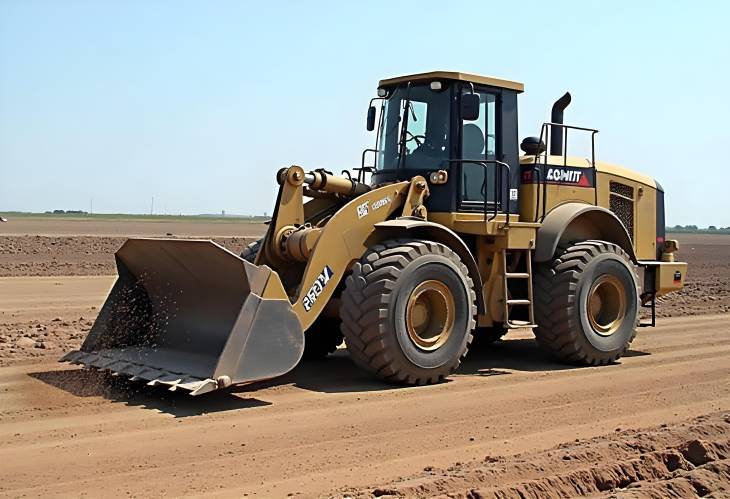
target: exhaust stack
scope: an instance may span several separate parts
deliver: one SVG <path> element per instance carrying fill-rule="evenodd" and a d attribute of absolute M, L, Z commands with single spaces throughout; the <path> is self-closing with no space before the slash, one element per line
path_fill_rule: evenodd
<path fill-rule="evenodd" d="M 571 96 L 569 92 L 566 92 L 563 96 L 556 101 L 553 105 L 551 113 L 551 123 L 563 124 L 564 114 L 564 110 L 571 102 Z M 561 127 L 553 126 L 551 131 L 550 144 L 550 155 L 556 155 L 558 156 L 563 154 L 563 137 L 564 129 Z"/>

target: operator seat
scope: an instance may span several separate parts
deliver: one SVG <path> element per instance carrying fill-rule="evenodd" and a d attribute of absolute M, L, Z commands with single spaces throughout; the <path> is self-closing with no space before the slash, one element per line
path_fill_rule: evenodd
<path fill-rule="evenodd" d="M 462 199 L 465 201 L 484 201 L 484 194 L 483 190 L 485 170 L 482 165 L 471 163 L 462 163 Z M 463 125 L 462 132 L 462 158 L 470 160 L 485 160 L 484 156 L 485 142 L 484 133 L 478 125 L 471 123 Z"/>

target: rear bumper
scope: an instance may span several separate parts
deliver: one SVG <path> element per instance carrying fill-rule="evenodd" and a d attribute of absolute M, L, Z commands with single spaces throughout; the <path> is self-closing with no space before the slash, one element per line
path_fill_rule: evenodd
<path fill-rule="evenodd" d="M 687 266 L 687 262 L 638 261 L 638 263 L 645 268 L 645 276 L 643 294 L 649 293 L 653 294 L 657 297 L 679 290 L 683 287 L 685 281 Z"/>

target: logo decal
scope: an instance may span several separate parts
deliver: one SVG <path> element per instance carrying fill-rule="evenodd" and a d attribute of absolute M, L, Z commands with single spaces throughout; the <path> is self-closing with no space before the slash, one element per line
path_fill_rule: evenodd
<path fill-rule="evenodd" d="M 302 300 L 302 304 L 307 312 L 313 307 L 316 301 L 323 291 L 325 287 L 334 274 L 330 267 L 326 266 L 319 275 Z"/>
<path fill-rule="evenodd" d="M 360 219 L 368 215 L 368 202 L 365 202 L 357 206 L 357 214 L 359 219 Z"/>
<path fill-rule="evenodd" d="M 521 183 L 526 184 L 536 183 L 559 184 L 567 184 L 580 187 L 594 187 L 594 182 L 593 170 L 589 168 L 567 167 L 556 167 L 552 166 L 538 165 L 542 173 L 538 174 L 534 165 L 523 165 L 521 173 Z"/>
<path fill-rule="evenodd" d="M 675 271 L 673 278 L 673 280 L 675 283 L 680 282 L 682 277 L 681 272 L 677 271 Z"/>
<path fill-rule="evenodd" d="M 387 196 L 373 203 L 371 207 L 373 211 L 374 211 L 386 205 L 391 202 L 391 198 Z"/>
<path fill-rule="evenodd" d="M 547 172 L 546 179 L 550 181 L 581 184 L 581 180 L 583 176 L 582 172 L 575 170 L 570 170 L 559 168 L 549 168 Z"/>

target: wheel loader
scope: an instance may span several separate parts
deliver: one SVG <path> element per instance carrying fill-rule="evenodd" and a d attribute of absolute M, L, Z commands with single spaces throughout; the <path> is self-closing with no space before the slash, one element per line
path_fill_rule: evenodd
<path fill-rule="evenodd" d="M 70 352 L 61 359 L 198 395 L 232 385 L 274 378 L 294 369 L 304 355 L 323 356 L 344 342 L 353 362 L 375 377 L 398 384 L 419 385 L 439 382 L 458 368 L 473 340 L 492 342 L 514 328 L 531 328 L 540 346 L 556 359 L 573 364 L 593 366 L 615 362 L 626 352 L 640 325 L 654 325 L 656 298 L 682 288 L 687 264 L 675 261 L 676 241 L 665 239 L 664 190 L 653 178 L 595 158 L 595 129 L 563 124 L 563 112 L 572 97 L 567 93 L 553 104 L 551 121 L 543 124 L 537 136 L 518 141 L 517 100 L 524 86 L 513 81 L 456 72 L 439 71 L 381 80 L 367 110 L 367 130 L 376 131 L 375 148 L 364 150 L 360 167 L 337 175 L 322 169 L 307 171 L 296 164 L 277 172 L 278 196 L 265 236 L 237 255 L 209 240 L 129 239 L 116 254 L 118 278 L 80 350 Z M 584 133 L 592 143 L 590 158 L 568 156 L 568 138 Z M 651 321 L 640 324 L 641 307 L 651 311 Z"/>

